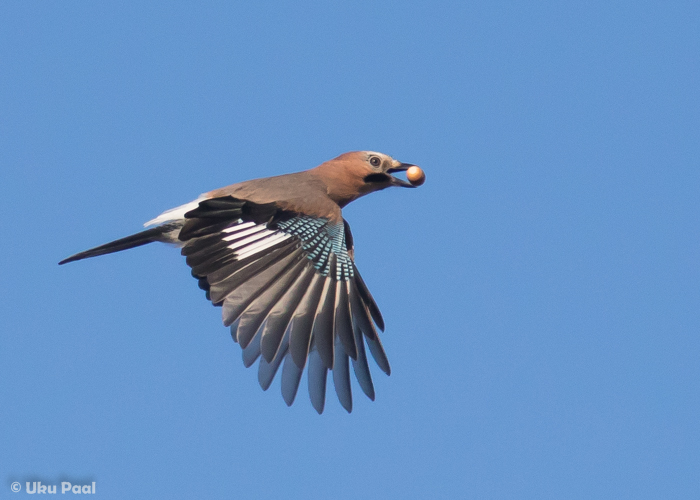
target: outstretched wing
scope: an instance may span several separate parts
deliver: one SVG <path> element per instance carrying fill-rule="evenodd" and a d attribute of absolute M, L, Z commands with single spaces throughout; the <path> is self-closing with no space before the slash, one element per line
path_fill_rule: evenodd
<path fill-rule="evenodd" d="M 244 364 L 249 367 L 260 357 L 258 379 L 264 390 L 268 389 L 282 362 L 282 395 L 288 406 L 294 402 L 304 367 L 308 364 L 309 393 L 314 408 L 321 414 L 324 408 L 327 371 L 332 370 L 336 392 L 343 407 L 350 413 L 352 406 L 349 369 L 351 363 L 362 391 L 373 400 L 374 391 L 365 349 L 365 342 L 381 370 L 390 374 L 389 364 L 375 327 L 384 328 L 383 320 L 376 304 L 354 264 L 352 239 L 349 224 L 282 210 L 274 203 L 258 204 L 228 196 L 201 201 L 197 207 L 187 213 L 178 238 L 184 243 L 182 250 L 193 275 L 214 305 L 221 306 L 224 325 L 230 326 L 233 339 L 242 346 Z"/>

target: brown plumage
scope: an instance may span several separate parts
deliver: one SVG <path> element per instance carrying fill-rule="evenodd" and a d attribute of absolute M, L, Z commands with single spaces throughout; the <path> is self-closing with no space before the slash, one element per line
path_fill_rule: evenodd
<path fill-rule="evenodd" d="M 193 275 L 214 305 L 221 306 L 224 325 L 230 326 L 233 339 L 242 346 L 245 366 L 250 366 L 259 358 L 259 382 L 264 389 L 268 388 L 283 361 L 282 394 L 288 406 L 294 401 L 303 369 L 308 364 L 309 392 L 313 406 L 320 414 L 324 409 L 327 372 L 331 370 L 339 400 L 348 413 L 353 409 L 348 367 L 352 365 L 360 386 L 367 396 L 374 400 L 374 392 L 365 351 L 365 343 L 380 368 L 389 375 L 389 364 L 375 328 L 384 329 L 384 323 L 378 308 L 354 263 L 353 241 L 349 226 L 342 216 L 342 208 L 359 197 L 391 186 L 414 187 L 409 183 L 389 174 L 412 167 L 380 153 L 364 151 L 347 153 L 307 171 L 243 182 L 205 193 L 195 201 L 165 212 L 145 225 L 156 225 L 142 232 L 80 253 L 63 260 L 60 264 L 123 250 L 156 241 L 175 243 L 180 246 Z"/>
<path fill-rule="evenodd" d="M 345 153 L 310 170 L 238 183 L 205 193 L 204 198 L 217 198 L 223 196 L 232 196 L 262 204 L 274 202 L 284 209 L 321 217 L 330 217 L 337 222 L 341 220 L 341 209 L 352 201 L 364 195 L 395 185 L 406 187 L 414 187 L 409 184 L 388 174 L 393 172 L 406 170 L 414 165 L 403 164 L 383 154 L 362 151 Z M 380 159 L 381 163 L 377 167 L 370 164 L 369 156 Z M 368 182 L 367 176 L 378 176 Z"/>

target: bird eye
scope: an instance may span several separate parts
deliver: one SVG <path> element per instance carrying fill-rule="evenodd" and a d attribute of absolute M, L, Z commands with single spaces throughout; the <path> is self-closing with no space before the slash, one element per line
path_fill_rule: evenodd
<path fill-rule="evenodd" d="M 377 156 L 372 156 L 369 161 L 370 161 L 370 164 L 375 167 L 379 166 L 381 162 L 380 158 L 376 157 Z"/>

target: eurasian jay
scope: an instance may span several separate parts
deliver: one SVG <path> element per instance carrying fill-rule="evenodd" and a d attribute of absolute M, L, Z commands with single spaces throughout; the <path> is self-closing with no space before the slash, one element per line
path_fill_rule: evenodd
<path fill-rule="evenodd" d="M 144 225 L 155 227 L 68 257 L 61 264 L 119 251 L 158 241 L 178 244 L 200 286 L 215 306 L 221 306 L 224 325 L 229 327 L 234 341 L 241 345 L 245 367 L 249 367 L 260 357 L 258 380 L 264 391 L 269 387 L 282 362 L 282 394 L 287 406 L 294 402 L 304 367 L 308 364 L 308 386 L 311 401 L 318 414 L 324 410 L 327 374 L 331 369 L 337 395 L 343 407 L 351 413 L 352 400 L 349 370 L 350 362 L 362 390 L 373 401 L 375 394 L 365 351 L 365 342 L 380 369 L 389 376 L 390 366 L 375 327 L 385 330 L 381 313 L 354 263 L 353 240 L 349 225 L 342 217 L 342 208 L 359 197 L 392 186 L 415 187 L 410 183 L 389 174 L 411 168 L 424 177 L 417 167 L 399 162 L 382 153 L 362 151 L 346 153 L 307 171 L 242 182 L 203 194 L 196 200 L 165 212 Z"/>

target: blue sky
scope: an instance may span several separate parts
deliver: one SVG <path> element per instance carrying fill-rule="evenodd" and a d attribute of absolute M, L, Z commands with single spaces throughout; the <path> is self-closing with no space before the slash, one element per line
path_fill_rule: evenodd
<path fill-rule="evenodd" d="M 700 493 L 700 219 L 697 202 L 700 190 L 700 5 L 696 2 L 478 2 L 130 2 L 4 2 L 0 8 L 0 207 L 4 216 L 0 253 L 0 498 L 22 498 L 25 481 L 95 483 L 100 498 L 697 498 Z M 155 245 L 59 267 L 56 262 L 73 253 L 136 232 L 143 222 L 210 189 L 248 179 L 307 169 L 348 150 L 377 150 L 425 168 L 428 182 L 418 190 L 391 189 L 359 200 L 344 211 L 355 236 L 357 264 L 384 313 L 388 328 L 382 338 L 394 371 L 388 378 L 372 365 L 378 398 L 371 403 L 354 384 L 355 408 L 349 416 L 331 393 L 323 416 L 316 415 L 303 388 L 291 409 L 281 399 L 278 380 L 266 393 L 259 388 L 255 370 L 242 367 L 240 351 L 195 283 L 177 250 Z M 24 485 L 20 494 L 9 491 L 14 480 Z"/>

